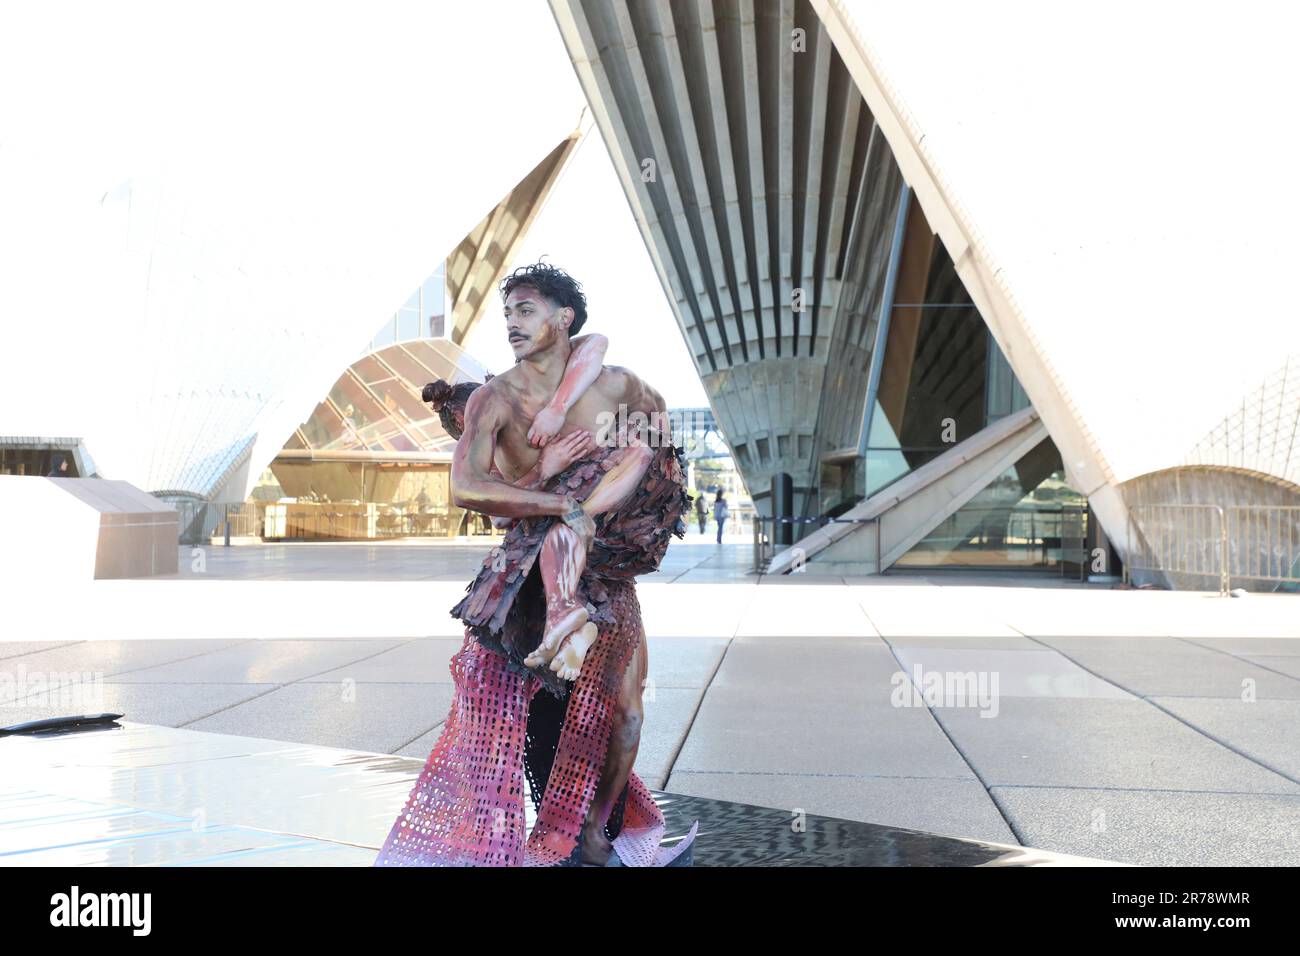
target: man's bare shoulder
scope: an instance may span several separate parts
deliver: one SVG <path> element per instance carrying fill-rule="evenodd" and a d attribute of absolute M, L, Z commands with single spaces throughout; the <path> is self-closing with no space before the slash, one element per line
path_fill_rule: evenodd
<path fill-rule="evenodd" d="M 495 416 L 507 406 L 508 387 L 501 383 L 505 373 L 502 375 L 494 376 L 478 388 L 474 389 L 466 402 L 465 413 L 467 420 L 472 416 L 477 420 Z"/>
<path fill-rule="evenodd" d="M 596 384 L 611 401 L 627 403 L 635 409 L 643 405 L 656 407 L 662 403 L 659 393 L 633 371 L 623 366 L 605 365 Z"/>
<path fill-rule="evenodd" d="M 629 390 L 633 390 L 642 383 L 640 378 L 627 367 L 615 365 L 603 365 L 602 370 L 595 383 L 604 392 L 612 397 L 624 396 Z"/>

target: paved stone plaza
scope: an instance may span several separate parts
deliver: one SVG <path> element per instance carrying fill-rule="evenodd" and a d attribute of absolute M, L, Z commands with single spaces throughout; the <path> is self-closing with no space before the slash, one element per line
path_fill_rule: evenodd
<path fill-rule="evenodd" d="M 749 576 L 750 543 L 738 535 L 722 545 L 695 533 L 670 547 L 661 572 L 638 583 L 651 647 L 645 728 L 636 767 L 649 784 L 666 790 L 1141 864 L 1300 864 L 1300 596 L 1255 595 L 1235 600 L 1207 594 L 1118 590 L 1042 577 L 889 575 L 872 579 Z M 0 725 L 69 712 L 69 702 L 92 702 L 141 723 L 422 757 L 428 754 L 450 701 L 449 658 L 460 645 L 459 629 L 448 613 L 490 544 L 466 540 L 459 543 L 299 544 L 181 549 L 181 573 L 165 578 L 94 582 L 79 591 L 25 595 L 0 644 L 0 695 L 18 694 L 0 708 Z M 38 680 L 76 682 L 78 674 L 103 675 L 85 698 L 45 694 Z"/>

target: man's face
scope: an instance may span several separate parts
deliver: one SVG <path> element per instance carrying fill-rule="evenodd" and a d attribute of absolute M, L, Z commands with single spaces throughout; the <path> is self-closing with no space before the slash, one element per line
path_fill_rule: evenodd
<path fill-rule="evenodd" d="M 514 289 L 505 300 L 504 311 L 508 340 L 517 361 L 550 348 L 559 340 L 568 336 L 567 327 L 573 316 L 573 310 L 569 308 L 554 308 L 535 288 L 520 286 Z"/>

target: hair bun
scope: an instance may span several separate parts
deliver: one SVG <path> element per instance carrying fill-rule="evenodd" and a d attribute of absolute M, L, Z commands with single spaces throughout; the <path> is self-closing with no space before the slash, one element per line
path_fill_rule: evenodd
<path fill-rule="evenodd" d="M 431 404 L 435 411 L 439 411 L 452 394 L 453 388 L 450 384 L 440 379 L 434 382 L 426 384 L 422 391 L 422 397 L 425 402 Z"/>

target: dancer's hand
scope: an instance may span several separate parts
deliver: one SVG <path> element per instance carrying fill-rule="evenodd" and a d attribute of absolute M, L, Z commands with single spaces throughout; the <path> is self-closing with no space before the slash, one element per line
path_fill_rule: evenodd
<path fill-rule="evenodd" d="M 527 436 L 530 446 L 537 448 L 545 448 L 563 426 L 566 416 L 565 409 L 552 405 L 548 405 L 539 412 L 533 421 Z"/>
<path fill-rule="evenodd" d="M 588 430 L 576 430 L 551 442 L 542 450 L 539 460 L 540 474 L 543 482 L 561 473 L 573 463 L 591 453 L 596 448 L 594 437 Z"/>

